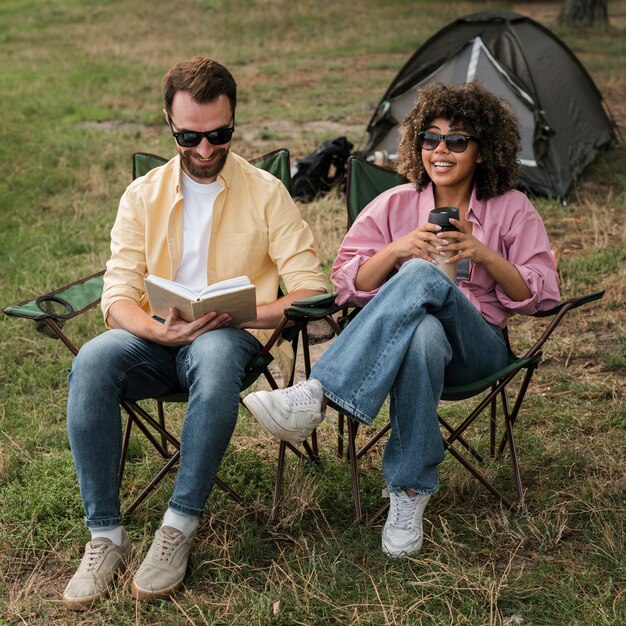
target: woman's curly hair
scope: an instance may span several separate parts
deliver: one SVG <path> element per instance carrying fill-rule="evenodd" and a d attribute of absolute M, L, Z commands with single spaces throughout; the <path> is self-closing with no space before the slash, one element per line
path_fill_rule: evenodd
<path fill-rule="evenodd" d="M 422 190 L 431 179 L 425 170 L 418 145 L 418 133 L 426 130 L 435 118 L 440 118 L 478 138 L 481 161 L 475 171 L 474 182 L 478 199 L 488 199 L 500 195 L 513 188 L 519 173 L 519 163 L 518 156 L 521 146 L 518 121 L 507 101 L 497 97 L 474 80 L 460 86 L 439 84 L 430 85 L 420 91 L 420 96 L 415 105 L 402 124 L 401 138 L 396 164 L 397 171 L 415 184 L 418 191 Z"/>

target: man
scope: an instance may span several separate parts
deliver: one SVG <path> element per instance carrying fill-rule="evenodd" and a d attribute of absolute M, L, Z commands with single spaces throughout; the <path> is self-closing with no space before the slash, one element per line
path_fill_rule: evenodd
<path fill-rule="evenodd" d="M 177 157 L 132 183 L 123 195 L 111 237 L 111 257 L 107 264 L 101 305 L 108 330 L 83 346 L 72 366 L 68 404 L 68 431 L 91 541 L 87 543 L 81 565 L 65 589 L 64 602 L 72 608 L 83 608 L 104 595 L 114 577 L 125 565 L 132 547 L 121 524 L 118 472 L 121 444 L 120 402 L 187 390 L 189 398 L 181 435 L 180 461 L 172 495 L 162 525 L 132 583 L 132 594 L 139 599 L 168 597 L 182 585 L 196 527 L 237 420 L 240 383 L 247 363 L 256 353 L 275 327 L 292 301 L 325 291 L 325 278 L 320 272 L 312 235 L 283 185 L 277 179 L 255 168 L 229 150 L 235 126 L 236 84 L 230 72 L 216 61 L 197 57 L 173 67 L 165 76 L 163 85 L 166 120 L 176 141 Z M 151 316 L 143 279 L 150 273 L 196 288 L 238 275 L 248 275 L 257 292 L 257 318 L 243 329 L 231 327 L 229 314 L 211 312 L 191 323 L 181 319 L 174 308 L 163 322 Z M 276 299 L 281 277 L 290 295 Z"/>

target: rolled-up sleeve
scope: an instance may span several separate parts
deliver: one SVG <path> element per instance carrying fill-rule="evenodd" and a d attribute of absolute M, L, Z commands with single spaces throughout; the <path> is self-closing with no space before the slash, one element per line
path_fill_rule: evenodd
<path fill-rule="evenodd" d="M 355 283 L 357 274 L 361 265 L 367 261 L 391 241 L 390 234 L 384 232 L 377 218 L 378 212 L 378 206 L 375 199 L 361 214 L 354 223 L 345 237 L 333 265 L 332 274 L 332 280 L 336 295 L 336 301 L 337 305 L 352 304 L 358 306 L 363 306 L 376 295 L 379 289 L 371 291 L 361 291 L 357 289 Z"/>
<path fill-rule="evenodd" d="M 106 322 L 109 308 L 115 301 L 123 299 L 140 304 L 144 295 L 144 284 L 143 279 L 146 273 L 145 230 L 145 212 L 137 197 L 135 187 L 131 186 L 126 190 L 121 199 L 116 219 L 111 232 L 111 256 L 106 265 L 101 307 Z"/>
<path fill-rule="evenodd" d="M 560 300 L 557 271 L 551 254 L 549 240 L 542 219 L 529 202 L 527 208 L 513 223 L 503 239 L 505 258 L 516 267 L 531 293 L 530 298 L 522 301 L 511 300 L 500 286 L 496 284 L 496 295 L 498 300 L 505 309 L 518 313 L 531 315 L 540 311 L 549 309 L 558 304 Z"/>
<path fill-rule="evenodd" d="M 283 184 L 276 184 L 273 200 L 268 203 L 266 214 L 269 241 L 268 250 L 269 256 L 275 264 L 278 272 L 283 281 L 288 292 L 303 289 L 308 289 L 322 292 L 326 291 L 327 283 L 326 278 L 319 268 L 319 262 L 313 234 L 310 227 L 302 218 L 296 206 Z"/>

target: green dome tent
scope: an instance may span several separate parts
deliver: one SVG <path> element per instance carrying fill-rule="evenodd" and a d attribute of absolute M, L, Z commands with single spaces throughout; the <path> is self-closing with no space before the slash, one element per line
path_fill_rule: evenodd
<path fill-rule="evenodd" d="M 399 142 L 399 124 L 414 105 L 419 88 L 435 82 L 459 84 L 476 79 L 492 92 L 509 100 L 521 123 L 522 147 L 520 158 L 522 169 L 517 185 L 536 194 L 564 198 L 574 182 L 602 150 L 612 147 L 617 141 L 616 126 L 596 85 L 577 58 L 557 36 L 534 20 L 514 12 L 490 10 L 458 19 L 442 29 L 421 46 L 400 71 L 385 93 L 367 128 L 369 140 L 359 155 L 372 160 L 376 151 L 383 151 L 393 161 Z"/>

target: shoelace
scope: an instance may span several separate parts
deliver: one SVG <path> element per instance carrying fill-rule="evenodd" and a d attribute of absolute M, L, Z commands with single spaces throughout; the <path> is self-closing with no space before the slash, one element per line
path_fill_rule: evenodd
<path fill-rule="evenodd" d="M 412 499 L 403 494 L 399 493 L 390 499 L 391 515 L 392 525 L 406 530 L 411 529 L 413 522 L 413 517 L 415 509 L 418 505 L 418 497 Z"/>
<path fill-rule="evenodd" d="M 287 389 L 277 391 L 283 396 L 290 406 L 294 407 L 303 406 L 315 401 L 315 399 L 312 395 L 307 381 L 301 381 L 294 386 Z"/>
<path fill-rule="evenodd" d="M 95 540 L 88 543 L 83 562 L 88 573 L 95 570 L 102 560 L 105 552 L 110 545 L 109 543 Z"/>
<path fill-rule="evenodd" d="M 159 534 L 159 539 L 156 550 L 155 558 L 161 561 L 169 561 L 175 549 L 184 539 L 184 535 L 180 534 L 181 535 L 168 534 L 165 530 Z"/>

